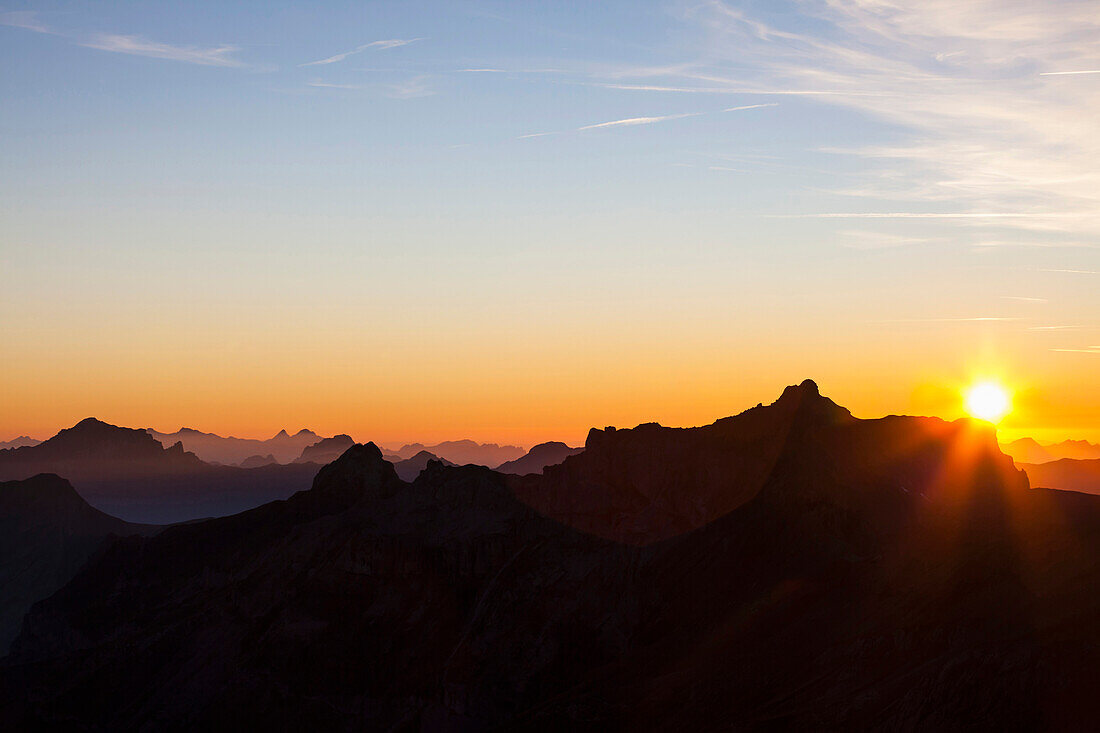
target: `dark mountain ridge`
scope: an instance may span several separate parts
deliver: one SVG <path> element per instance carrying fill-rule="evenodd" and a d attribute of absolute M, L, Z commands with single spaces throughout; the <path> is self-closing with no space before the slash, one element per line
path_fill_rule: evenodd
<path fill-rule="evenodd" d="M 373 445 L 354 446 L 319 472 L 310 491 L 230 517 L 171 528 L 155 538 L 118 540 L 58 593 L 34 607 L 0 672 L 0 723 L 24 728 L 78 721 L 87 729 L 271 727 L 345 729 L 799 729 L 1060 730 L 1087 727 L 1100 711 L 1093 689 L 1100 660 L 1100 498 L 1033 488 L 997 447 L 993 431 L 976 422 L 899 417 L 859 421 L 803 383 L 774 403 L 703 428 L 676 431 L 656 426 L 592 432 L 587 450 L 543 478 L 506 477 L 486 469 L 429 463 L 413 484 L 403 483 Z M 582 532 L 537 512 L 519 498 L 534 496 L 563 520 L 631 541 L 626 545 Z M 569 497 L 568 487 L 604 496 L 582 503 Z"/>

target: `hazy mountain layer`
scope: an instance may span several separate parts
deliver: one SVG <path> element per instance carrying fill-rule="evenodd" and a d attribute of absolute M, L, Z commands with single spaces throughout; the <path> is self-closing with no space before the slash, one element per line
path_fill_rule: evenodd
<path fill-rule="evenodd" d="M 36 445 L 42 442 L 42 441 L 26 436 L 20 436 L 8 441 L 0 441 L 0 450 Z"/>
<path fill-rule="evenodd" d="M 319 441 L 322 437 L 311 431 L 304 429 L 291 436 L 284 430 L 267 440 L 245 439 L 230 437 L 224 437 L 211 433 L 205 433 L 189 428 L 182 428 L 174 433 L 161 433 L 151 429 L 146 430 L 166 447 L 180 441 L 185 450 L 192 452 L 205 462 L 236 466 L 252 456 L 272 454 L 278 463 L 289 463 L 298 457 L 304 448 Z"/>
<path fill-rule="evenodd" d="M 546 466 L 561 464 L 567 457 L 583 452 L 584 448 L 573 448 L 561 442 L 547 442 L 535 446 L 525 455 L 513 461 L 509 461 L 497 466 L 496 470 L 502 473 L 520 475 L 535 473 L 541 474 Z"/>
<path fill-rule="evenodd" d="M 1083 440 L 1067 440 L 1060 443 L 1043 445 L 1030 438 L 1023 438 L 1003 445 L 1002 450 L 1009 455 L 1019 464 L 1039 464 L 1066 458 L 1080 460 L 1100 459 L 1100 445 L 1093 444 Z"/>
<path fill-rule="evenodd" d="M 36 446 L 0 451 L 0 480 L 20 480 L 42 473 L 56 473 L 71 481 L 79 494 L 93 506 L 109 514 L 129 521 L 162 524 L 236 513 L 308 488 L 318 468 L 317 464 L 269 465 L 252 469 L 206 464 L 177 443 L 166 449 L 147 431 L 117 427 L 89 418 Z"/>
<path fill-rule="evenodd" d="M 1025 470 L 1031 482 L 1035 486 L 1094 494 L 1100 494 L 1100 459 L 1085 460 L 1061 459 L 1045 463 L 1033 465 L 1019 464 L 1020 469 Z"/>
<path fill-rule="evenodd" d="M 471 440 L 459 440 L 457 441 L 447 441 L 430 446 L 419 443 L 408 444 L 398 450 L 387 452 L 402 459 L 408 459 L 421 452 L 425 451 L 458 465 L 480 465 L 494 468 L 502 463 L 522 457 L 525 453 L 523 448 L 511 445 L 481 444 Z"/>

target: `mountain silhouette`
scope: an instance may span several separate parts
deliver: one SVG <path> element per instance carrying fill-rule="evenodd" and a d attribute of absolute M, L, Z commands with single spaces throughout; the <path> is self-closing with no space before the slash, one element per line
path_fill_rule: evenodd
<path fill-rule="evenodd" d="M 304 463 L 327 464 L 337 459 L 348 448 L 355 444 L 351 437 L 345 434 L 323 439 L 304 448 L 299 456 L 295 459 L 294 463 Z"/>
<path fill-rule="evenodd" d="M 41 441 L 24 435 L 23 436 L 19 436 L 9 441 L 0 441 L 0 450 L 16 448 L 36 445 L 43 441 Z"/>
<path fill-rule="evenodd" d="M 114 426 L 91 417 L 38 445 L 0 451 L 0 480 L 22 480 L 41 473 L 55 473 L 71 481 L 79 495 L 96 508 L 127 521 L 162 524 L 236 513 L 308 488 L 318 466 L 309 463 L 287 466 L 277 464 L 248 469 L 207 464 L 177 443 L 167 449 L 147 431 Z"/>
<path fill-rule="evenodd" d="M 507 461 L 514 460 L 523 456 L 525 452 L 523 448 L 510 445 L 500 445 L 493 443 L 481 444 L 471 440 L 459 440 L 455 441 L 446 441 L 429 446 L 419 443 L 408 444 L 396 451 L 389 452 L 402 460 L 410 458 L 421 452 L 425 451 L 458 465 L 479 465 L 493 468 Z"/>
<path fill-rule="evenodd" d="M 827 425 L 847 425 L 854 420 L 849 412 L 819 394 L 816 383 L 809 381 L 787 388 L 774 404 L 753 409 L 699 428 L 667 428 L 651 422 L 632 429 L 591 429 L 583 452 L 545 469 L 542 477 L 525 477 L 515 482 L 517 495 L 547 515 L 588 532 L 619 541 L 645 544 L 694 529 L 728 512 L 752 498 L 769 477 L 791 430 L 798 422 L 813 419 Z"/>
<path fill-rule="evenodd" d="M 440 458 L 426 451 L 421 451 L 410 458 L 402 460 L 391 460 L 394 466 L 395 472 L 401 480 L 408 482 L 414 481 L 424 469 L 426 469 L 429 463 L 435 461 L 447 466 L 451 466 L 456 465 L 448 461 Z"/>
<path fill-rule="evenodd" d="M 373 444 L 353 446 L 318 473 L 310 490 L 237 515 L 169 528 L 155 537 L 117 539 L 57 593 L 33 607 L 0 670 L 0 723 L 11 730 L 71 726 L 95 729 L 271 727 L 281 729 L 725 729 L 1060 730 L 1088 728 L 1100 712 L 1094 673 L 1100 666 L 1100 497 L 1031 488 L 982 422 L 903 417 L 859 421 L 806 383 L 787 389 L 777 402 L 701 428 L 677 430 L 653 425 L 591 432 L 585 451 L 540 476 L 507 476 L 476 466 L 450 467 L 432 461 L 411 485 L 403 482 Z"/>
<path fill-rule="evenodd" d="M 239 464 L 241 468 L 256 468 L 272 464 L 279 463 L 271 453 L 265 456 L 259 455 L 254 455 L 247 458 Z"/>
<path fill-rule="evenodd" d="M 1003 445 L 1002 450 L 1009 455 L 1019 464 L 1039 464 L 1066 458 L 1078 460 L 1100 459 L 1100 445 L 1093 444 L 1083 440 L 1067 440 L 1060 443 L 1043 445 L 1030 438 L 1023 438 Z"/>
<path fill-rule="evenodd" d="M 311 431 L 303 429 L 291 437 L 284 429 L 268 440 L 243 439 L 234 437 L 224 437 L 211 433 L 207 433 L 184 427 L 174 433 L 161 433 L 151 429 L 146 430 L 164 445 L 168 446 L 181 441 L 185 450 L 192 452 L 205 462 L 227 465 L 239 465 L 252 456 L 269 454 L 275 457 L 275 462 L 289 463 L 299 456 L 304 448 L 317 442 L 322 437 Z"/>
<path fill-rule="evenodd" d="M 1025 470 L 1032 484 L 1041 487 L 1100 495 L 1100 459 L 1079 460 L 1066 458 L 1039 464 L 1017 464 L 1021 469 Z"/>
<path fill-rule="evenodd" d="M 582 452 L 584 448 L 573 448 L 561 442 L 546 442 L 535 446 L 525 455 L 515 460 L 505 462 L 494 469 L 501 473 L 522 475 L 537 473 L 541 474 L 546 466 L 557 465 L 570 456 Z"/>
<path fill-rule="evenodd" d="M 66 480 L 51 474 L 41 474 L 23 481 L 0 482 L 0 590 L 0 654 L 4 654 L 32 603 L 52 594 L 70 579 L 107 537 L 155 533 L 160 527 L 131 524 L 105 514 L 89 506 Z"/>

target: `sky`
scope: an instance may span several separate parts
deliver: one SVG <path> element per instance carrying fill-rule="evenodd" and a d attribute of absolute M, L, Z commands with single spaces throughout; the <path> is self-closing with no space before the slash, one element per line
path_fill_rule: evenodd
<path fill-rule="evenodd" d="M 978 378 L 1000 379 L 1014 394 L 1014 410 L 1001 425 L 1002 437 L 1100 439 L 1100 11 L 1095 1 L 945 0 L 761 0 L 714 2 L 267 2 L 6 3 L 0 11 L 0 440 L 24 433 L 43 438 L 90 415 L 121 425 L 171 430 L 183 426 L 253 438 L 304 427 L 386 443 L 464 438 L 529 445 L 549 438 L 581 443 L 590 426 L 699 425 L 776 398 L 784 386 L 809 378 L 860 418 L 893 413 L 962 416 L 961 389 Z"/>

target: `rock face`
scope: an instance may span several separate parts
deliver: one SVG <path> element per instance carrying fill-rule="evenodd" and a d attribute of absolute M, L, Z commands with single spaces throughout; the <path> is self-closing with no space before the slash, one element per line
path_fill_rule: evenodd
<path fill-rule="evenodd" d="M 116 729 L 406 729 L 677 730 L 718 729 L 1062 730 L 1087 728 L 1100 712 L 1094 672 L 1100 665 L 1100 497 L 1034 489 L 997 447 L 993 432 L 974 422 L 901 417 L 859 421 L 803 383 L 772 404 L 691 432 L 646 426 L 627 431 L 593 431 L 585 451 L 544 476 L 508 477 L 479 467 L 430 464 L 412 484 L 404 484 L 373 445 L 354 446 L 319 472 L 310 491 L 235 516 L 170 528 L 156 537 L 117 540 L 54 596 L 34 606 L 0 671 L 0 727 Z M 598 497 L 560 508 L 569 488 Z M 520 500 L 538 495 L 562 522 Z M 629 540 L 629 544 L 579 531 L 565 521 Z"/>
<path fill-rule="evenodd" d="M 272 465 L 251 469 L 207 464 L 185 450 L 179 442 L 168 449 L 145 431 L 118 427 L 89 418 L 38 445 L 0 451 L 0 480 L 22 480 L 40 473 L 55 473 L 69 479 L 79 494 L 93 506 L 107 513 L 129 521 L 162 524 L 236 513 L 308 488 L 318 467 L 313 464 L 290 466 Z"/>
<path fill-rule="evenodd" d="M 244 439 L 233 437 L 225 437 L 188 428 L 182 428 L 174 433 L 161 433 L 151 429 L 146 430 L 166 447 L 180 441 L 186 450 L 194 453 L 205 462 L 227 465 L 238 465 L 252 456 L 270 454 L 276 458 L 274 462 L 289 463 L 299 456 L 304 448 L 317 442 L 322 438 L 312 431 L 304 429 L 292 436 L 284 430 L 267 440 Z"/>
<path fill-rule="evenodd" d="M 451 466 L 456 465 L 447 460 L 441 459 L 426 451 L 421 451 L 412 457 L 404 460 L 392 460 L 396 473 L 401 480 L 408 482 L 412 482 L 425 470 L 430 462 L 435 461 L 447 466 Z"/>
<path fill-rule="evenodd" d="M 295 459 L 294 463 L 311 463 L 323 465 L 335 460 L 350 447 L 355 444 L 352 438 L 344 433 L 330 438 L 325 438 L 303 449 L 300 455 Z"/>
<path fill-rule="evenodd" d="M 535 473 L 542 474 L 544 467 L 561 464 L 567 457 L 583 452 L 584 448 L 573 448 L 561 442 L 547 442 L 535 446 L 525 455 L 518 459 L 501 464 L 494 470 L 507 474 L 523 475 Z"/>
<path fill-rule="evenodd" d="M 401 459 L 407 459 L 425 451 L 458 465 L 479 465 L 493 468 L 505 462 L 517 459 L 523 456 L 525 452 L 521 447 L 509 445 L 500 445 L 493 443 L 481 444 L 471 440 L 460 440 L 456 441 L 446 441 L 430 446 L 419 443 L 409 444 L 392 453 Z"/>
<path fill-rule="evenodd" d="M 1095 494 L 1100 494 L 1100 459 L 1082 460 L 1062 459 L 1036 465 L 1019 464 L 1020 468 L 1026 471 L 1033 485 L 1047 488 Z"/>
<path fill-rule="evenodd" d="M 108 536 L 124 536 L 134 534 L 152 534 L 161 528 L 131 524 L 107 515 L 89 506 L 66 480 L 51 474 L 41 474 L 25 480 L 0 483 L 0 619 L 0 654 L 4 654 L 18 631 L 24 615 L 34 602 L 49 596 L 68 581 Z"/>

